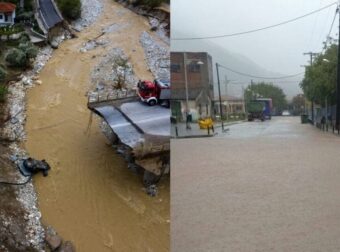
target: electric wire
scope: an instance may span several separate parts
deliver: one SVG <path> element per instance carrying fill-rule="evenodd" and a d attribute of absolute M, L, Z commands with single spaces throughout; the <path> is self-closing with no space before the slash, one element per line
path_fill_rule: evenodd
<path fill-rule="evenodd" d="M 218 66 L 225 69 L 235 73 L 241 75 L 253 78 L 262 79 L 268 79 L 272 80 L 281 79 L 285 79 L 294 77 L 298 76 L 302 74 L 304 74 L 304 72 L 302 72 L 295 74 L 289 75 L 278 77 L 268 77 L 258 76 L 246 73 L 240 72 L 225 66 L 220 64 L 218 64 Z"/>
<path fill-rule="evenodd" d="M 329 8 L 326 15 L 326 18 L 324 19 L 323 26 L 320 26 L 321 29 L 322 27 L 321 31 L 326 31 L 328 28 L 328 23 L 329 19 L 333 18 L 332 17 L 332 13 L 330 13 L 330 8 Z M 322 44 L 325 34 L 321 32 L 319 37 L 318 38 L 317 40 L 316 38 L 314 42 L 318 45 L 319 45 L 321 41 Z"/>
<path fill-rule="evenodd" d="M 267 26 L 260 28 L 255 29 L 242 32 L 233 33 L 229 34 L 212 36 L 198 37 L 178 38 L 171 38 L 171 40 L 195 40 L 212 39 L 216 39 L 220 38 L 229 37 L 238 36 L 246 34 L 253 33 L 264 30 L 287 24 L 298 20 L 314 14 L 331 7 L 331 6 L 336 5 L 337 5 L 337 2 L 334 2 L 330 4 L 314 11 L 308 13 L 298 17 L 281 22 L 273 25 Z"/>
<path fill-rule="evenodd" d="M 314 20 L 312 31 L 309 41 L 309 45 L 308 48 L 311 48 L 312 51 L 312 45 L 314 41 L 313 39 L 315 32 L 316 24 L 319 18 L 319 16 L 320 12 L 318 13 L 317 14 Z M 319 0 L 319 3 L 318 8 L 320 8 L 321 4 L 321 0 Z M 330 8 L 329 7 L 328 11 L 329 13 Z M 328 13 L 327 15 L 328 18 Z"/>
<path fill-rule="evenodd" d="M 331 36 L 330 35 L 332 31 L 336 17 L 339 11 L 339 9 L 337 8 L 334 16 L 333 19 L 330 30 L 329 31 L 327 38 Z"/>

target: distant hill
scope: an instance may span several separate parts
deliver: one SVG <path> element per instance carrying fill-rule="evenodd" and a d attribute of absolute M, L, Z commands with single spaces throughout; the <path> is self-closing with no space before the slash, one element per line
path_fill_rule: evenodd
<path fill-rule="evenodd" d="M 284 76 L 286 74 L 272 72 L 265 69 L 258 65 L 244 55 L 233 53 L 212 42 L 205 40 L 196 40 L 192 41 L 171 41 L 171 51 L 178 51 L 207 52 L 212 56 L 214 63 L 214 75 L 215 91 L 217 94 L 217 79 L 216 75 L 215 62 L 240 72 L 246 73 L 257 76 L 274 77 Z M 227 70 L 222 69 L 220 70 L 221 90 L 222 94 L 225 94 L 225 77 L 226 75 L 228 80 L 233 80 L 228 85 L 228 95 L 238 96 L 242 96 L 242 83 L 245 88 L 252 78 L 239 75 Z M 290 99 L 295 95 L 301 92 L 298 83 L 302 79 L 303 75 L 293 78 L 280 80 L 275 82 L 275 80 L 263 80 L 273 82 L 273 84 L 281 87 L 285 93 L 288 99 Z M 253 78 L 254 83 L 262 80 L 254 78 Z M 176 32 L 176 37 L 182 37 L 180 33 Z"/>

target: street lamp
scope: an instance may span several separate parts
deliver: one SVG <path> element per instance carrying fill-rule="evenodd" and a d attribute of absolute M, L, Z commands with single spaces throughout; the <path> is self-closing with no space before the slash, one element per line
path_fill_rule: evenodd
<path fill-rule="evenodd" d="M 184 72 L 185 81 L 186 99 L 186 127 L 187 129 L 191 129 L 191 127 L 188 120 L 189 112 L 190 112 L 189 105 L 189 95 L 188 84 L 187 69 L 186 65 L 191 62 L 193 61 L 189 59 L 188 61 L 187 57 L 187 53 L 185 51 L 183 56 Z M 204 64 L 203 62 L 199 60 L 200 61 L 198 61 L 194 63 L 198 65 L 202 65 Z"/>

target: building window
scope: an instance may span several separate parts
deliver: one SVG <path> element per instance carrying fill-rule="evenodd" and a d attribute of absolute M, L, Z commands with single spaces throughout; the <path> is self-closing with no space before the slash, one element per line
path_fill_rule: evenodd
<path fill-rule="evenodd" d="M 180 73 L 181 72 L 181 68 L 180 64 L 171 64 L 171 72 L 176 73 Z"/>
<path fill-rule="evenodd" d="M 1 13 L 0 15 L 0 19 L 3 19 L 3 15 Z"/>
<path fill-rule="evenodd" d="M 195 63 L 191 63 L 190 65 L 189 63 L 188 69 L 189 67 L 189 72 L 194 72 L 195 73 L 200 72 L 200 65 L 199 65 Z"/>

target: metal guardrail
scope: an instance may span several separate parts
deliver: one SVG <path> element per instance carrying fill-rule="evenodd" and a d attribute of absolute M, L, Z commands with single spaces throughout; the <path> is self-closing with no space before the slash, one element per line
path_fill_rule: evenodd
<path fill-rule="evenodd" d="M 90 92 L 90 94 L 88 96 L 88 105 L 98 103 L 107 102 L 124 99 L 129 98 L 137 98 L 137 95 L 135 90 L 109 90 L 111 91 L 95 92 Z"/>

